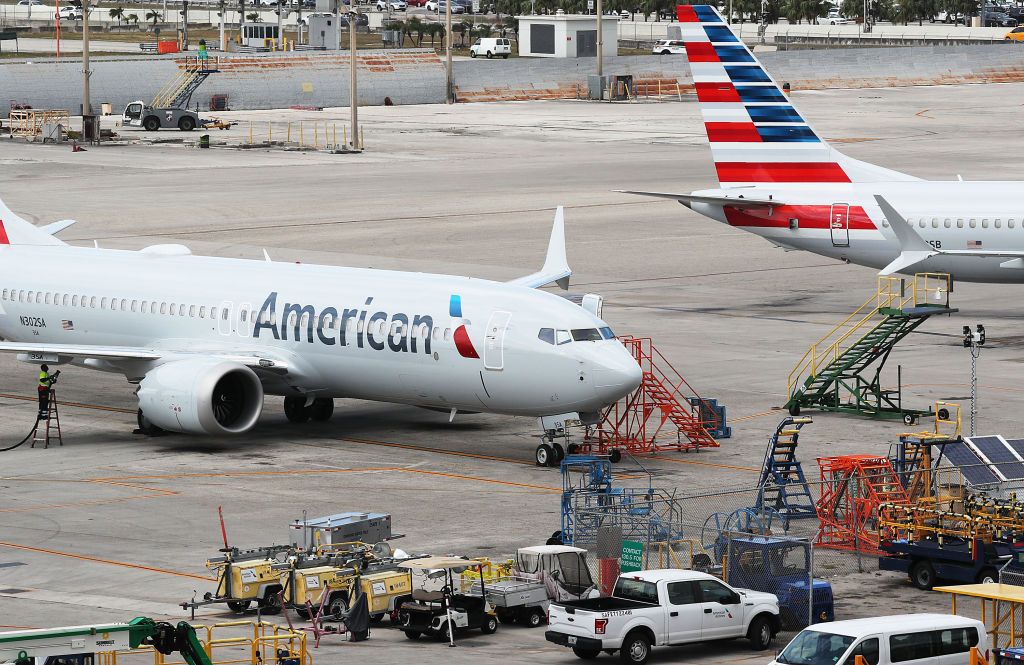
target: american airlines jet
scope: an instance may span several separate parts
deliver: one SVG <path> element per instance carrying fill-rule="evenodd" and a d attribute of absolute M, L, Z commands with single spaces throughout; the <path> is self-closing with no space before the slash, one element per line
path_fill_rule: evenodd
<path fill-rule="evenodd" d="M 571 272 L 566 259 L 562 208 L 557 213 L 542 271 L 507 283 L 453 276 L 208 257 L 193 256 L 185 246 L 169 244 L 128 251 L 69 246 L 53 236 L 71 221 L 36 227 L 0 204 L 0 337 L 0 351 L 17 353 L 24 362 L 66 363 L 121 374 L 137 385 L 139 429 L 151 434 L 159 430 L 212 435 L 240 434 L 253 427 L 262 413 L 265 394 L 283 395 L 285 412 L 291 421 L 327 420 L 333 412 L 333 398 L 344 397 L 409 404 L 446 411 L 453 418 L 458 411 L 540 416 L 575 413 L 592 422 L 603 408 L 638 388 L 641 368 L 596 313 L 537 287 L 557 283 L 566 289 Z"/>
<path fill-rule="evenodd" d="M 833 148 L 812 129 L 761 65 L 711 5 L 678 6 L 681 30 L 720 186 L 687 194 L 628 192 L 676 200 L 702 215 L 759 235 L 781 248 L 805 250 L 849 262 L 881 269 L 882 274 L 928 272 L 948 273 L 958 280 L 982 282 L 1024 282 L 1024 208 L 1019 201 L 1024 182 L 924 181 L 913 176 L 852 159 Z"/>

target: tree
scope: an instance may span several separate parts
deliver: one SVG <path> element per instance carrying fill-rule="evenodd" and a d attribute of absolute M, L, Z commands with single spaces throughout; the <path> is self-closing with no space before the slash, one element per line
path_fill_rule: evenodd
<path fill-rule="evenodd" d="M 138 15 L 133 13 L 125 16 L 126 22 L 131 23 L 136 31 L 138 29 L 138 25 L 139 19 Z"/>
<path fill-rule="evenodd" d="M 246 20 L 251 23 L 258 23 L 262 21 L 261 16 L 258 12 L 253 12 L 246 15 Z"/>
<path fill-rule="evenodd" d="M 108 14 L 112 19 L 116 19 L 118 23 L 118 27 L 120 28 L 123 20 L 125 17 L 125 13 L 122 7 L 118 6 L 109 10 Z"/>
<path fill-rule="evenodd" d="M 155 31 L 158 23 L 163 21 L 163 17 L 161 13 L 155 10 L 150 10 L 145 14 L 145 19 L 152 22 L 152 26 Z"/>
<path fill-rule="evenodd" d="M 407 27 L 410 34 L 415 34 L 417 38 L 415 44 L 418 48 L 422 46 L 423 38 L 427 31 L 427 24 L 418 17 L 414 16 L 408 20 Z"/>
<path fill-rule="evenodd" d="M 476 26 L 474 31 L 476 36 L 481 38 L 485 38 L 490 37 L 493 31 L 493 26 L 489 24 L 485 23 L 481 23 Z"/>
<path fill-rule="evenodd" d="M 465 39 L 468 33 L 472 33 L 474 24 L 472 20 L 465 19 L 452 26 L 453 32 L 458 33 L 460 37 L 459 42 L 460 47 L 465 47 Z"/>

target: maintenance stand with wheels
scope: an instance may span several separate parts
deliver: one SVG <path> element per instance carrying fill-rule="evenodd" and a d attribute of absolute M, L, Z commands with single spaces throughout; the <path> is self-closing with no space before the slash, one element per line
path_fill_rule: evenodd
<path fill-rule="evenodd" d="M 770 439 L 765 455 L 758 487 L 758 496 L 754 507 L 759 511 L 767 508 L 775 511 L 787 520 L 811 518 L 817 518 L 817 511 L 811 491 L 800 462 L 795 455 L 801 429 L 813 421 L 809 418 L 786 417 L 779 425 Z"/>
<path fill-rule="evenodd" d="M 185 59 L 177 75 L 159 91 L 150 104 L 138 101 L 127 104 L 121 121 L 124 126 L 142 127 L 147 131 L 176 128 L 182 131 L 189 131 L 205 125 L 196 112 L 188 109 L 191 98 L 196 89 L 212 74 L 219 72 L 219 58 L 190 57 Z"/>
<path fill-rule="evenodd" d="M 905 280 L 893 277 L 880 277 L 877 291 L 860 307 L 809 348 L 788 377 L 787 393 L 790 397 L 785 406 L 793 416 L 798 416 L 803 409 L 811 408 L 888 419 L 900 418 L 910 426 L 929 412 L 903 407 L 901 369 L 897 371 L 897 388 L 883 388 L 881 374 L 888 359 L 896 345 L 931 317 L 938 314 L 951 314 L 958 310 L 949 307 L 949 294 L 952 289 L 952 279 L 948 274 L 921 273 L 915 275 L 910 296 L 906 294 Z"/>

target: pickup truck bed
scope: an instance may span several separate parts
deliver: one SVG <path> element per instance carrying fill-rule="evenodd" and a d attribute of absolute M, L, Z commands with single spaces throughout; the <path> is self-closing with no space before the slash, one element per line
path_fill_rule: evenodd
<path fill-rule="evenodd" d="M 568 614 L 574 614 L 576 610 L 582 610 L 594 612 L 602 612 L 648 608 L 653 607 L 659 607 L 654 603 L 648 603 L 620 598 L 614 597 L 610 597 L 578 600 L 559 603 L 560 607 L 563 607 Z"/>

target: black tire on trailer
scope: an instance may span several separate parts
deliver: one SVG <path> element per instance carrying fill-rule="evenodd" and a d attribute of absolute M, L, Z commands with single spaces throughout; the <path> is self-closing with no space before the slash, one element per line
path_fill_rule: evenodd
<path fill-rule="evenodd" d="M 418 640 L 421 635 L 421 631 L 409 630 L 405 630 L 404 633 L 407 638 L 411 640 Z"/>
<path fill-rule="evenodd" d="M 500 623 L 505 624 L 511 624 L 515 623 L 516 618 L 514 613 L 506 608 L 496 608 L 495 612 L 498 619 Z"/>
<path fill-rule="evenodd" d="M 480 628 L 480 629 L 483 634 L 492 634 L 496 632 L 498 628 L 498 621 L 495 615 L 487 614 Z"/>
<path fill-rule="evenodd" d="M 923 590 L 931 590 L 935 582 L 935 572 L 933 566 L 927 561 L 922 560 L 914 563 L 911 567 L 909 573 L 910 579 L 914 586 Z"/>
<path fill-rule="evenodd" d="M 545 613 L 538 608 L 527 608 L 522 614 L 522 618 L 523 622 L 527 627 L 534 628 L 538 627 L 547 623 L 547 617 Z"/>
<path fill-rule="evenodd" d="M 570 443 L 567 448 L 567 454 L 574 455 L 580 452 L 580 445 L 575 443 Z"/>
<path fill-rule="evenodd" d="M 280 614 L 282 610 L 281 599 L 278 594 L 279 588 L 276 587 L 268 589 L 263 598 L 258 603 L 262 613 L 266 615 L 275 615 Z"/>
<path fill-rule="evenodd" d="M 240 614 L 245 612 L 249 607 L 252 601 L 246 600 L 244 601 L 228 601 L 227 604 L 228 608 L 234 612 Z"/>
<path fill-rule="evenodd" d="M 796 417 L 800 415 L 801 409 L 801 405 L 797 402 L 790 405 L 788 411 L 791 416 Z"/>
<path fill-rule="evenodd" d="M 337 594 L 332 594 L 324 611 L 325 615 L 328 616 L 340 618 L 344 612 L 348 610 L 348 599 L 346 595 L 341 593 L 335 593 Z"/>
<path fill-rule="evenodd" d="M 906 413 L 908 414 L 904 414 L 903 419 L 904 424 L 908 426 L 914 425 L 917 419 L 915 415 L 910 413 Z"/>
<path fill-rule="evenodd" d="M 609 455 L 609 459 L 611 463 L 616 463 L 620 462 L 622 458 L 622 452 L 618 449 L 612 449 Z"/>

